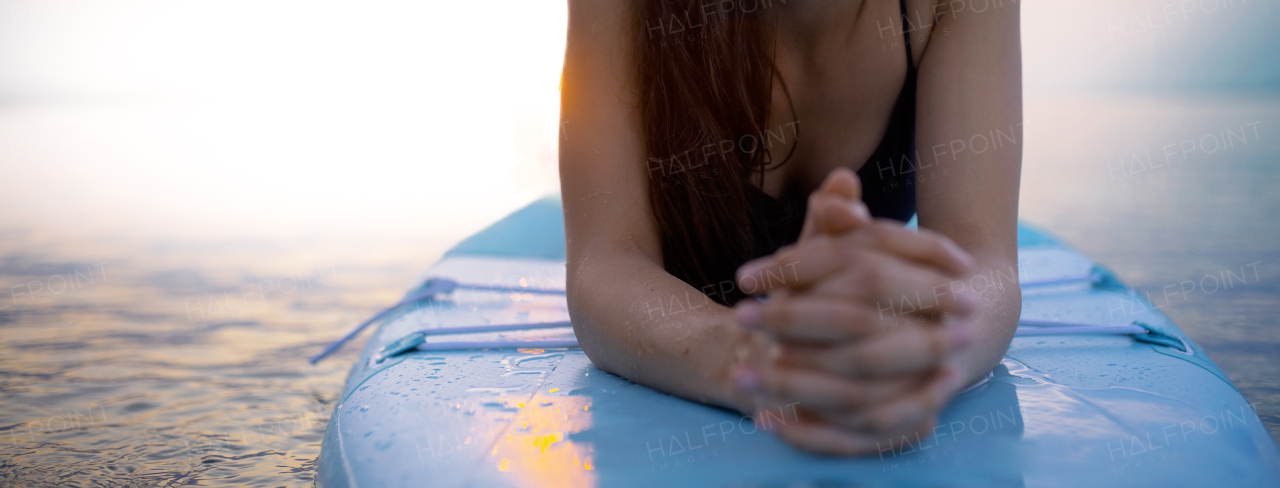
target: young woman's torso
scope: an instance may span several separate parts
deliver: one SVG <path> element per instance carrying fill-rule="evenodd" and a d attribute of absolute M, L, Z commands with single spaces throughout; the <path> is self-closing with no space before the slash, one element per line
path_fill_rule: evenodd
<path fill-rule="evenodd" d="M 798 127 L 799 139 L 787 136 L 782 143 L 774 139 L 770 150 L 777 161 L 794 150 L 787 163 L 765 174 L 761 190 L 773 198 L 804 196 L 815 190 L 830 171 L 841 166 L 858 171 L 869 161 L 891 128 L 890 122 L 909 70 L 901 7 L 898 0 L 849 0 L 833 1 L 792 2 L 785 5 L 773 2 L 778 25 L 776 63 L 785 87 L 775 83 L 768 129 L 793 135 L 792 127 Z M 905 10 L 909 23 L 904 27 L 911 39 L 910 54 L 913 65 L 918 67 L 933 32 L 935 6 L 939 0 L 905 0 Z"/>

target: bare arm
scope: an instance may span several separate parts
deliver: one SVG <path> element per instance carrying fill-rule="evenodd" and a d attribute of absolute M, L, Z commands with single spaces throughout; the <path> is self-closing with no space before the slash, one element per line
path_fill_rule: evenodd
<path fill-rule="evenodd" d="M 731 310 L 707 299 L 704 294 L 663 270 L 658 225 L 648 203 L 644 151 L 632 72 L 633 60 L 630 4 L 623 0 L 570 0 L 568 34 L 562 85 L 560 169 L 567 241 L 567 273 L 568 303 L 575 330 L 585 353 L 600 368 L 663 391 L 697 401 L 745 410 L 727 376 L 731 366 L 749 356 L 748 334 L 735 325 Z"/>
<path fill-rule="evenodd" d="M 977 380 L 995 367 L 1010 343 L 1020 314 L 1021 296 L 1017 281 L 1016 224 L 1021 163 L 1022 125 L 1019 4 L 1006 2 L 1001 8 L 977 12 L 958 7 L 956 12 L 942 11 L 919 68 L 917 146 L 920 155 L 917 176 L 918 213 L 920 226 L 945 234 L 974 258 L 977 270 L 962 285 L 982 298 L 975 324 L 976 341 L 956 359 L 965 383 Z"/>

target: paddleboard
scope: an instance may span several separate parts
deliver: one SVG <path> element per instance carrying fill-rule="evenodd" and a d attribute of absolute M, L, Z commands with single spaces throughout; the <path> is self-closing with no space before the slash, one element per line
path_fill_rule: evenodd
<path fill-rule="evenodd" d="M 1252 407 L 1219 368 L 1157 308 L 1106 270 L 1045 232 L 1020 224 L 1018 277 L 1024 289 L 1023 325 L 1034 334 L 1019 335 L 992 374 L 949 404 L 932 436 L 904 438 L 885 444 L 877 454 L 853 458 L 818 457 L 794 449 L 740 414 L 673 397 L 595 368 L 574 342 L 565 301 L 565 252 L 561 203 L 555 196 L 539 200 L 458 244 L 433 266 L 404 303 L 379 316 L 331 416 L 318 462 L 318 487 L 608 487 L 1013 486 L 1017 487 L 1280 486 L 1280 453 Z M 784 407 L 766 415 L 762 423 L 789 421 L 795 414 Z M 1058 333 L 1052 326 L 1084 328 L 1081 333 Z M 667 303 L 663 314 L 694 304 Z M 544 326 L 534 330 L 510 330 L 520 324 Z M 1123 333 L 1091 333 L 1110 326 Z"/>

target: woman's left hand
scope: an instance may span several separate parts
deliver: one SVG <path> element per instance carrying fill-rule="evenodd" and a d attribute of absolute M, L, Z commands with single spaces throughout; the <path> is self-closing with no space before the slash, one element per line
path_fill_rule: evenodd
<path fill-rule="evenodd" d="M 810 201 L 810 213 L 801 242 L 741 267 L 738 282 L 749 292 L 769 294 L 767 302 L 744 301 L 737 307 L 740 325 L 766 331 L 782 345 L 773 365 L 738 372 L 739 385 L 756 393 L 758 411 L 798 403 L 806 421 L 776 426 L 779 435 L 796 445 L 813 451 L 840 454 L 864 453 L 890 438 L 931 428 L 937 414 L 959 387 L 960 375 L 945 360 L 971 340 L 975 300 L 964 293 L 952 293 L 947 285 L 971 269 L 971 259 L 944 237 L 926 232 L 915 233 L 888 222 L 866 222 L 857 193 L 857 183 L 850 173 L 832 175 Z M 915 298 L 909 309 L 902 307 L 901 297 Z M 928 305 L 921 302 L 925 296 L 933 298 Z"/>
<path fill-rule="evenodd" d="M 878 239 L 852 234 L 839 239 L 819 238 L 779 253 L 741 274 L 750 285 L 751 277 L 766 283 L 770 269 L 786 269 L 788 281 L 769 284 L 767 302 L 748 300 L 736 307 L 740 326 L 763 331 L 779 343 L 774 362 L 740 373 L 739 385 L 754 390 L 757 412 L 794 404 L 807 422 L 777 425 L 777 434 L 792 443 L 814 451 L 841 454 L 867 453 L 874 446 L 911 433 L 922 434 L 930 428 L 943 407 L 959 388 L 961 375 L 947 360 L 971 343 L 976 300 L 964 293 L 950 293 L 949 282 L 957 279 L 924 265 L 878 251 L 872 244 Z M 904 310 L 898 298 L 906 296 L 916 303 Z M 863 228 L 853 234 L 874 232 Z M 919 303 L 927 295 L 931 303 Z"/>

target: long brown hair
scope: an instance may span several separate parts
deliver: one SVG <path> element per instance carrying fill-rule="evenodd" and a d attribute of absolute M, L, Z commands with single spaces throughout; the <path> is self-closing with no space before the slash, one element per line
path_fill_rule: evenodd
<path fill-rule="evenodd" d="M 774 161 L 765 140 L 775 79 L 781 82 L 774 64 L 774 32 L 764 11 L 774 0 L 747 0 L 757 8 L 748 11 L 745 1 L 693 0 L 636 0 L 637 83 L 649 179 L 649 202 L 660 226 L 664 266 L 669 273 L 696 287 L 720 303 L 731 304 L 743 296 L 731 282 L 737 267 L 753 256 L 753 217 L 748 199 L 752 175 L 761 177 Z"/>

